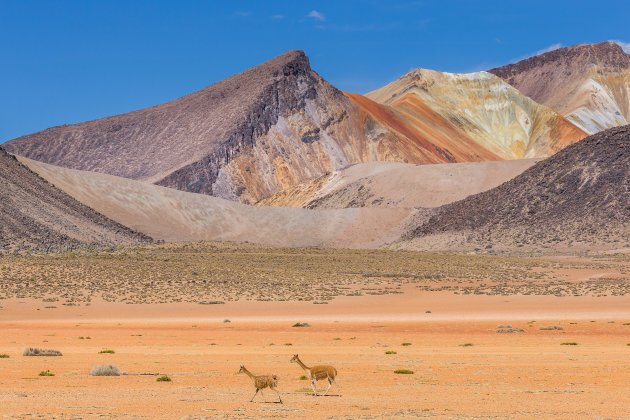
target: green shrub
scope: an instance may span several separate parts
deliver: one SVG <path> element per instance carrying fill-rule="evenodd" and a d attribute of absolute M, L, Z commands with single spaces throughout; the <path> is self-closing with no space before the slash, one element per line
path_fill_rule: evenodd
<path fill-rule="evenodd" d="M 303 375 L 298 378 L 301 380 L 308 380 L 308 377 L 305 375 Z"/>
<path fill-rule="evenodd" d="M 157 382 L 170 382 L 173 380 L 168 376 L 164 375 L 157 378 L 156 379 Z"/>
<path fill-rule="evenodd" d="M 39 374 L 39 376 L 55 376 L 55 374 L 50 372 L 50 370 L 45 370 L 47 371 L 41 371 Z"/>
<path fill-rule="evenodd" d="M 567 345 L 576 346 L 579 344 L 576 342 L 564 342 L 560 344 L 563 345 Z"/>
<path fill-rule="evenodd" d="M 106 349 L 108 350 L 103 350 L 99 351 L 99 354 L 115 354 L 115 351 L 110 349 Z"/>
<path fill-rule="evenodd" d="M 8 358 L 11 357 L 7 354 L 0 354 L 0 358 Z"/>
<path fill-rule="evenodd" d="M 410 346 L 413 344 L 408 342 L 404 342 L 400 345 L 405 346 Z"/>
<path fill-rule="evenodd" d="M 412 374 L 415 372 L 407 369 L 400 369 L 393 372 L 396 374 Z"/>
<path fill-rule="evenodd" d="M 463 347 L 470 347 L 474 345 L 473 343 L 463 343 L 465 344 L 461 344 L 458 346 Z"/>
<path fill-rule="evenodd" d="M 392 351 L 390 350 L 391 351 L 387 351 L 384 353 L 388 355 L 391 354 L 397 354 L 397 353 L 396 351 Z"/>

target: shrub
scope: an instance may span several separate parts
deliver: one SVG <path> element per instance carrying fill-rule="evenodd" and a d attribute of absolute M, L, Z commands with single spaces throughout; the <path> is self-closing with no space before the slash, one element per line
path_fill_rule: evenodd
<path fill-rule="evenodd" d="M 538 329 L 543 330 L 563 330 L 563 327 L 557 326 L 548 326 L 546 327 L 541 327 Z"/>
<path fill-rule="evenodd" d="M 385 353 L 386 355 L 393 354 L 397 354 L 397 352 L 395 351 L 389 350 L 391 351 L 386 351 Z"/>
<path fill-rule="evenodd" d="M 308 323 L 302 323 L 298 322 L 294 324 L 293 323 L 292 327 L 310 327 L 312 326 Z"/>
<path fill-rule="evenodd" d="M 105 364 L 107 365 L 98 365 L 93 368 L 91 372 L 92 377 L 93 376 L 120 376 L 121 374 L 120 370 L 116 366 L 109 364 Z"/>
<path fill-rule="evenodd" d="M 303 375 L 298 378 L 301 380 L 308 380 L 308 377 L 305 375 Z"/>
<path fill-rule="evenodd" d="M 99 354 L 115 354 L 115 351 L 110 349 L 106 349 L 108 350 L 103 350 L 99 351 Z"/>
<path fill-rule="evenodd" d="M 287 346 L 291 346 L 294 344 L 290 343 L 286 343 L 283 345 Z"/>
<path fill-rule="evenodd" d="M 0 354 L 0 358 L 8 358 L 11 357 L 7 354 Z"/>
<path fill-rule="evenodd" d="M 62 356 L 62 353 L 60 351 L 49 349 L 44 349 L 29 347 L 25 347 L 23 352 L 23 356 Z"/>
<path fill-rule="evenodd" d="M 157 382 L 170 382 L 173 380 L 168 376 L 164 375 L 157 378 L 156 379 Z"/>
<path fill-rule="evenodd" d="M 400 369 L 393 372 L 396 374 L 412 374 L 415 372 L 407 369 Z"/>
<path fill-rule="evenodd" d="M 470 347 L 474 345 L 473 343 L 463 343 L 465 344 L 461 344 L 458 346 L 463 347 Z"/>
<path fill-rule="evenodd" d="M 564 342 L 560 344 L 563 345 L 567 345 L 576 346 L 579 344 L 576 342 Z"/>
<path fill-rule="evenodd" d="M 50 370 L 45 370 L 47 371 L 41 371 L 39 374 L 39 376 L 55 376 L 55 374 L 50 372 Z"/>
<path fill-rule="evenodd" d="M 405 342 L 401 344 L 403 345 L 401 346 L 408 346 L 412 345 L 412 343 L 406 342 Z"/>

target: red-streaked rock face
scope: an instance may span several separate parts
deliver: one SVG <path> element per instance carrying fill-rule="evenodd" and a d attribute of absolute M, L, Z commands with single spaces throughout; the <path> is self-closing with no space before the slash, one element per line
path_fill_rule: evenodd
<path fill-rule="evenodd" d="M 630 123 L 630 55 L 626 54 L 619 45 L 612 42 L 602 42 L 595 44 L 582 44 L 559 49 L 526 59 L 516 63 L 490 70 L 488 71 L 500 77 L 527 96 L 554 109 L 591 135 L 604 129 Z"/>
<path fill-rule="evenodd" d="M 445 73 L 423 69 L 416 69 L 387 85 L 365 96 L 396 111 L 407 124 L 410 130 L 417 130 L 433 142 L 456 157 L 458 161 L 469 160 L 492 160 L 465 158 L 466 154 L 477 153 L 492 153 L 500 159 L 512 159 L 545 157 L 586 136 L 584 132 L 551 109 L 535 102 L 497 77 L 485 72 L 462 74 Z"/>

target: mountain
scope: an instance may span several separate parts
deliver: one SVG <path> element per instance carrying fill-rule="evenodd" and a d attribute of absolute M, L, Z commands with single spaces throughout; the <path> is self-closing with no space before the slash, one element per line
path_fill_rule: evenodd
<path fill-rule="evenodd" d="M 508 126 L 509 130 L 498 131 L 498 142 L 509 142 L 509 153 L 486 138 L 483 130 L 468 121 L 467 109 L 455 106 L 465 97 L 496 88 L 486 82 L 474 84 L 476 92 L 465 87 L 447 91 L 435 90 L 435 95 L 451 95 L 452 109 L 447 112 L 408 97 L 414 112 L 408 112 L 403 104 L 390 106 L 360 95 L 340 92 L 311 69 L 308 59 L 302 51 L 290 51 L 264 63 L 193 93 L 170 102 L 128 113 L 72 125 L 55 127 L 9 141 L 4 146 L 13 153 L 44 162 L 69 168 L 104 173 L 252 204 L 308 180 L 356 163 L 375 161 L 386 161 L 418 164 L 497 160 L 527 156 L 544 156 L 582 137 L 583 133 L 554 113 L 523 98 L 509 102 L 518 93 L 513 93 L 500 104 L 484 99 L 491 94 L 482 93 L 474 112 L 492 114 L 490 128 Z M 497 106 L 502 108 L 501 113 L 488 109 Z M 495 86 L 504 83 L 496 77 Z"/>
<path fill-rule="evenodd" d="M 130 245 L 151 242 L 150 238 L 111 220 L 79 202 L 46 181 L 20 163 L 0 147 L 0 254 L 23 250 L 54 251 L 63 251 L 86 246 Z"/>
<path fill-rule="evenodd" d="M 6 148 L 11 152 L 37 160 L 69 168 L 99 172 L 244 202 L 255 202 L 279 190 L 287 188 L 305 180 L 354 163 L 373 160 L 389 160 L 429 163 L 446 162 L 445 158 L 428 142 L 402 134 L 384 126 L 358 110 L 350 99 L 311 70 L 308 59 L 302 51 L 289 51 L 283 55 L 196 92 L 167 103 L 129 113 L 73 125 L 56 127 L 6 142 Z"/>
<path fill-rule="evenodd" d="M 280 206 L 314 208 L 395 207 L 400 208 L 437 207 L 495 187 L 515 177 L 542 159 L 521 159 L 508 161 L 474 162 L 418 165 L 390 162 L 372 162 L 357 164 L 302 183 L 287 190 L 283 190 L 256 204 L 260 206 Z"/>
<path fill-rule="evenodd" d="M 365 95 L 370 99 L 394 109 L 411 127 L 416 127 L 423 133 L 443 133 L 444 142 L 439 145 L 447 153 L 455 156 L 458 145 L 465 145 L 466 149 L 486 150 L 504 159 L 512 159 L 546 157 L 587 135 L 551 109 L 535 102 L 496 76 L 485 72 L 465 74 L 454 74 L 422 69 L 416 69 L 387 85 Z"/>
<path fill-rule="evenodd" d="M 630 240 L 630 125 L 606 130 L 570 146 L 551 157 L 538 163 L 513 179 L 493 189 L 441 207 L 430 216 L 419 219 L 405 237 L 408 246 L 418 248 L 465 249 L 477 247 L 491 249 L 541 248 L 590 249 L 600 246 L 626 246 Z"/>
<path fill-rule="evenodd" d="M 581 44 L 555 50 L 508 65 L 488 71 L 498 76 L 530 98 L 554 109 L 590 135 L 605 129 L 630 123 L 630 55 L 626 54 L 620 46 L 612 42 L 602 42 L 595 44 Z"/>
<path fill-rule="evenodd" d="M 92 172 L 74 170 L 55 166 L 19 157 L 24 164 L 44 178 L 77 200 L 121 223 L 150 235 L 156 239 L 168 241 L 197 241 L 201 240 L 250 242 L 274 246 L 313 247 L 374 248 L 397 239 L 403 232 L 412 214 L 413 210 L 388 208 L 324 210 L 315 210 L 273 207 L 260 208 L 201 194 L 185 192 L 119 177 Z"/>

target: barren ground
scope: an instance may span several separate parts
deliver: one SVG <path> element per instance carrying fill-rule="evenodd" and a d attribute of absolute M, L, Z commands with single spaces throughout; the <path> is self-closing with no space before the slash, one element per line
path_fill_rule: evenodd
<path fill-rule="evenodd" d="M 295 250 L 232 245 L 192 244 L 185 246 L 163 245 L 83 255 L 0 256 L 0 282 L 3 286 L 0 303 L 0 353 L 10 357 L 0 359 L 0 413 L 6 418 L 381 418 L 630 418 L 627 387 L 630 377 L 630 294 L 626 291 L 630 273 L 629 256 L 571 257 L 552 256 L 543 258 L 367 251 Z M 300 368 L 288 360 L 297 352 L 307 364 L 331 363 L 338 369 L 341 388 L 331 388 L 331 397 L 310 396 Z M 255 389 L 247 377 L 235 374 L 242 363 L 256 374 L 276 373 L 285 404 L 276 404 L 271 391 L 249 403 Z M 111 362 L 128 374 L 120 377 L 90 377 L 92 366 Z M 25 346 L 58 349 L 63 357 L 25 357 L 20 354 Z M 171 376 L 173 382 L 155 382 L 158 374 Z M 143 300 L 133 284 L 144 280 Z M 411 369 L 414 374 L 394 374 L 397 369 Z M 291 327 L 296 322 L 308 322 L 311 327 Z M 56 376 L 37 376 L 47 369 Z M 510 329 L 524 332 L 498 333 Z M 99 354 L 109 348 L 114 354 Z"/>

